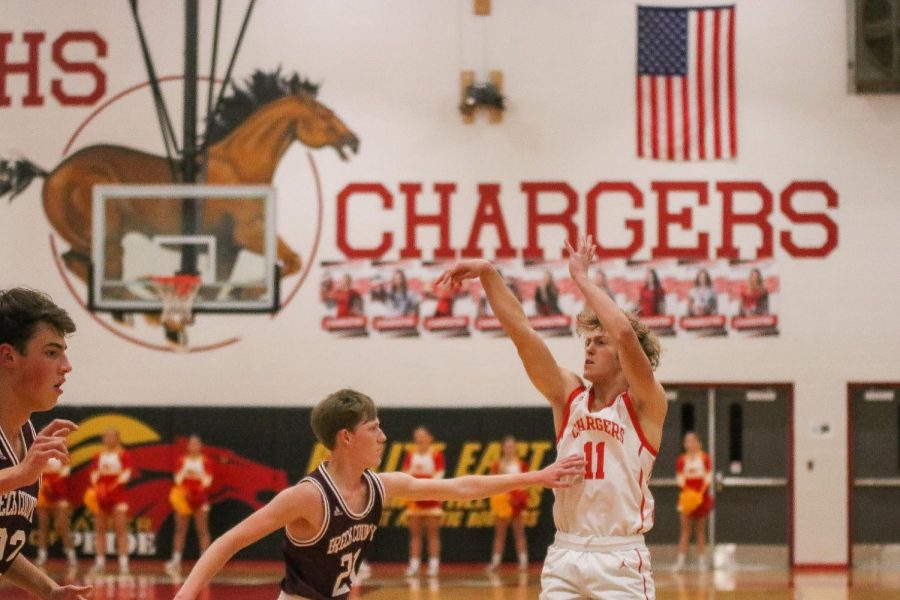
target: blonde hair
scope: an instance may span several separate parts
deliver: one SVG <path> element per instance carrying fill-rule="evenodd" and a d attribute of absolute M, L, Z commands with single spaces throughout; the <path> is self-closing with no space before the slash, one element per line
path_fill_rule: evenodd
<path fill-rule="evenodd" d="M 661 353 L 661 346 L 659 340 L 649 327 L 640 322 L 639 318 L 633 313 L 622 311 L 626 315 L 633 330 L 637 336 L 640 344 L 651 365 L 654 370 L 658 367 Z M 596 313 L 585 310 L 578 314 L 576 331 L 580 335 L 603 330 L 603 326 Z"/>

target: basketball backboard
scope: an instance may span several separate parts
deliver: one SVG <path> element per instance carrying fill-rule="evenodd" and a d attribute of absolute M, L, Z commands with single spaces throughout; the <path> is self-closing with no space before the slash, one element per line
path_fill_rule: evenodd
<path fill-rule="evenodd" d="M 98 185 L 93 188 L 92 259 L 89 306 L 94 311 L 153 312 L 162 310 L 162 303 L 151 278 L 185 273 L 199 275 L 201 283 L 193 302 L 193 312 L 274 312 L 279 306 L 279 286 L 276 257 L 275 189 L 267 186 L 225 185 Z"/>

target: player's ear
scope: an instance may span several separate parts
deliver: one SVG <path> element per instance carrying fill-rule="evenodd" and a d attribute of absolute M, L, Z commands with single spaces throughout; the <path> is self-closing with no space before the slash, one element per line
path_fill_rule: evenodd
<path fill-rule="evenodd" d="M 10 366 L 15 360 L 18 354 L 15 348 L 11 344 L 5 343 L 0 345 L 0 363 L 4 366 Z"/>

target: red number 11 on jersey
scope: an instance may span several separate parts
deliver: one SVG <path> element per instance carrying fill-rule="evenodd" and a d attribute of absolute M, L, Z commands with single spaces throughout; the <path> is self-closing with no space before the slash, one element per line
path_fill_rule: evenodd
<path fill-rule="evenodd" d="M 604 479 L 604 462 L 605 442 L 597 442 L 596 447 L 592 441 L 589 441 L 584 444 L 585 470 L 585 479 Z M 594 450 L 596 450 L 596 469 L 594 466 Z"/>

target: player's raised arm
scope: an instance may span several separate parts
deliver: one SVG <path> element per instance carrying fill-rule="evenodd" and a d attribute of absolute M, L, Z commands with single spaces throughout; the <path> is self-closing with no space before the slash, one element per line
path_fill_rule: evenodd
<path fill-rule="evenodd" d="M 418 479 L 401 472 L 382 473 L 378 475 L 384 486 L 387 498 L 398 497 L 410 500 L 465 500 L 482 498 L 530 486 L 540 486 L 552 488 L 568 487 L 580 476 L 584 474 L 584 458 L 580 455 L 574 455 L 559 460 L 541 470 L 515 474 L 497 475 L 470 475 L 449 479 Z"/>
<path fill-rule="evenodd" d="M 606 341 L 614 347 L 624 375 L 628 384 L 630 394 L 643 421 L 647 418 L 660 433 L 667 407 L 665 393 L 653 372 L 654 367 L 645 351 L 629 317 L 618 306 L 612 298 L 588 277 L 588 268 L 593 258 L 595 245 L 591 236 L 585 236 L 579 240 L 578 248 L 573 248 L 566 240 L 566 246 L 569 252 L 569 267 L 570 275 L 585 297 L 587 307 L 596 314 L 602 326 L 603 335 Z"/>
<path fill-rule="evenodd" d="M 541 337 L 532 328 L 520 302 L 509 289 L 501 276 L 491 263 L 485 260 L 476 259 L 459 262 L 441 275 L 438 282 L 444 284 L 456 283 L 468 279 L 479 278 L 491 308 L 507 334 L 515 345 L 526 372 L 536 389 L 551 402 L 556 420 L 560 420 L 569 393 L 582 384 L 580 378 L 573 373 L 559 366 Z"/>
<path fill-rule="evenodd" d="M 222 568 L 234 554 L 272 532 L 299 520 L 307 518 L 318 507 L 321 511 L 321 497 L 312 483 L 301 483 L 279 493 L 271 502 L 256 512 L 215 540 L 197 562 L 176 595 L 174 600 L 193 600 Z"/>

